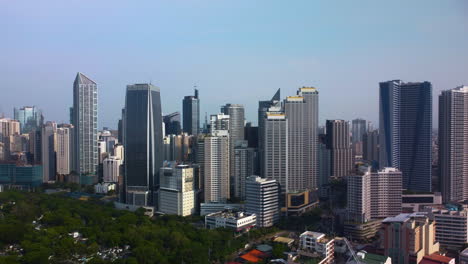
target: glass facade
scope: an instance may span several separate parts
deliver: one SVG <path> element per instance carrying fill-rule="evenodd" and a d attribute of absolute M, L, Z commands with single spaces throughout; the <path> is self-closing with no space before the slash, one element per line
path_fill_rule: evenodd
<path fill-rule="evenodd" d="M 195 89 L 195 96 L 185 96 L 183 100 L 183 131 L 191 135 L 197 135 L 200 130 L 200 101 L 198 95 L 198 90 Z"/>
<path fill-rule="evenodd" d="M 125 144 L 124 148 L 125 154 L 125 183 L 127 192 L 138 191 L 149 191 L 148 205 L 155 205 L 156 193 L 159 188 L 159 170 L 162 166 L 164 153 L 163 152 L 163 145 L 161 105 L 160 94 L 159 88 L 149 84 L 136 84 L 127 86 L 124 126 Z"/>
<path fill-rule="evenodd" d="M 98 146 L 97 141 L 98 119 L 98 97 L 97 84 L 82 73 L 78 73 L 74 82 L 74 100 L 73 109 L 71 112 L 73 115 L 72 121 L 75 128 L 75 163 L 77 167 L 76 169 L 80 176 L 95 176 L 97 172 L 98 160 Z"/>
<path fill-rule="evenodd" d="M 0 164 L 0 184 L 7 184 L 34 187 L 40 186 L 42 183 L 42 166 L 37 165 L 29 166 L 18 166 L 14 164 Z"/>
<path fill-rule="evenodd" d="M 23 134 L 28 133 L 41 127 L 43 123 L 43 120 L 42 111 L 38 109 L 34 106 L 24 106 L 26 107 L 18 108 L 20 109 L 14 108 L 14 119 L 19 121 L 20 123 L 20 128 L 21 134 Z"/>

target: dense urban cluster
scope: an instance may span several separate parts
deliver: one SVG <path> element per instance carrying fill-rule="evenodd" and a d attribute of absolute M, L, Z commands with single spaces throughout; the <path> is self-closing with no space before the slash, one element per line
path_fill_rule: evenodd
<path fill-rule="evenodd" d="M 37 106 L 16 107 L 12 118 L 0 118 L 0 190 L 6 192 L 1 195 L 0 234 L 1 258 L 26 263 L 42 263 L 69 260 L 75 263 L 121 262 L 126 263 L 350 263 L 441 264 L 468 263 L 468 151 L 468 85 L 443 91 L 439 96 L 439 128 L 433 129 L 432 84 L 428 82 L 385 81 L 375 86 L 379 91 L 379 126 L 360 118 L 352 120 L 326 120 L 325 124 L 319 124 L 319 88 L 302 87 L 282 100 L 279 88 L 270 100 L 259 101 L 257 125 L 246 121 L 243 105 L 228 103 L 202 121 L 200 115 L 201 97 L 198 90 L 182 99 L 182 113 L 163 114 L 160 89 L 152 84 L 127 84 L 125 103 L 116 129 L 98 129 L 98 84 L 80 72 L 73 83 L 73 105 L 70 109 L 70 125 L 46 121 Z"/>

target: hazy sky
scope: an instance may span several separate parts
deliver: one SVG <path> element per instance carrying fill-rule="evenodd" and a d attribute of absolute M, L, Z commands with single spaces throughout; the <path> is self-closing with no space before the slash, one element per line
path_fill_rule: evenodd
<path fill-rule="evenodd" d="M 433 85 L 434 117 L 437 117 L 437 97 L 440 91 L 468 83 L 468 0 L 370 1 L 251 1 L 193 1 L 189 0 L 155 1 L 137 1 L 69 0 L 46 1 L 0 0 L 0 112 L 12 118 L 14 106 L 36 105 L 44 110 L 45 119 L 68 123 L 68 109 L 72 103 L 72 85 L 77 71 L 82 72 L 97 82 L 99 91 L 99 126 L 115 127 L 124 103 L 126 84 L 151 82 L 161 88 L 163 113 L 181 111 L 181 101 L 184 95 L 193 94 L 193 85 L 199 86 L 203 115 L 218 112 L 220 104 L 239 103 L 245 106 L 247 120 L 256 122 L 258 101 L 270 98 L 278 88 L 282 88 L 282 96 L 293 95 L 300 86 L 316 86 L 320 92 L 320 119 L 351 119 L 360 117 L 376 122 L 378 118 L 378 82 L 394 79 L 409 81 L 431 81 Z"/>

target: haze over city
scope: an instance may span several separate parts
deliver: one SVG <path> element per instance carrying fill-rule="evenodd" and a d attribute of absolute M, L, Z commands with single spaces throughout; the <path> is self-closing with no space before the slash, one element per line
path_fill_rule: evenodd
<path fill-rule="evenodd" d="M 161 88 L 163 114 L 180 110 L 183 96 L 192 93 L 195 84 L 200 91 L 202 120 L 205 112 L 209 114 L 218 112 L 221 105 L 227 103 L 240 103 L 246 107 L 246 120 L 256 123 L 257 101 L 267 99 L 280 87 L 283 95 L 293 94 L 300 86 L 313 86 L 320 90 L 320 124 L 326 119 L 340 118 L 348 120 L 358 117 L 378 123 L 378 83 L 386 80 L 420 81 L 429 80 L 433 85 L 433 96 L 437 96 L 440 92 L 468 82 L 468 53 L 466 47 L 468 40 L 468 3 L 464 1 L 297 1 L 286 4 L 279 1 L 141 1 L 137 4 L 125 1 L 30 1 L 3 1 L 0 5 L 0 32 L 2 36 L 0 62 L 0 77 L 2 81 L 0 113 L 10 116 L 15 105 L 36 105 L 43 110 L 46 120 L 69 122 L 68 109 L 71 105 L 73 81 L 77 72 L 83 72 L 99 84 L 99 127 L 105 126 L 115 128 L 123 105 L 126 84 L 150 82 Z M 438 109 L 434 99 L 434 112 Z"/>

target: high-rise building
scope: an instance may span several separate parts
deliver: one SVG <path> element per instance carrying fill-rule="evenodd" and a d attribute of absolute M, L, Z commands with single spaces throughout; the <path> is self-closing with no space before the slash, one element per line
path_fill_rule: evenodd
<path fill-rule="evenodd" d="M 206 135 L 198 138 L 197 147 L 197 163 L 199 164 L 203 180 L 204 201 L 205 203 L 214 202 L 224 202 L 230 198 L 230 173 L 229 169 L 230 165 L 229 140 L 229 135 L 227 130 L 215 130 L 212 134 Z"/>
<path fill-rule="evenodd" d="M 115 183 L 118 182 L 120 174 L 120 167 L 123 163 L 121 159 L 115 156 L 111 156 L 104 159 L 103 164 L 103 182 L 111 182 Z"/>
<path fill-rule="evenodd" d="M 40 110 L 35 106 L 24 106 L 24 107 L 17 109 L 19 108 L 14 108 L 14 119 L 19 121 L 20 123 L 20 128 L 21 134 L 29 133 L 33 130 L 40 130 L 42 126 L 43 122 L 43 120 L 42 111 Z"/>
<path fill-rule="evenodd" d="M 259 101 L 258 116 L 258 137 L 259 159 L 259 166 L 260 176 L 264 176 L 265 171 L 264 164 L 265 164 L 264 157 L 264 137 L 265 133 L 264 122 L 266 117 L 266 113 L 269 111 L 270 107 L 274 106 L 278 107 L 281 105 L 280 98 L 280 89 L 277 90 L 277 91 L 271 99 L 272 100 L 264 101 Z"/>
<path fill-rule="evenodd" d="M 42 135 L 41 137 L 42 131 L 42 127 L 41 129 L 35 130 L 30 132 L 29 134 L 30 152 L 32 156 L 32 159 L 31 164 L 41 164 L 42 160 Z"/>
<path fill-rule="evenodd" d="M 74 83 L 73 92 L 73 108 L 71 111 L 73 116 L 72 119 L 75 130 L 74 148 L 76 153 L 74 154 L 77 173 L 80 175 L 80 182 L 83 184 L 92 184 L 97 180 L 98 156 L 97 134 L 98 126 L 98 93 L 97 84 L 82 73 L 77 73 Z"/>
<path fill-rule="evenodd" d="M 258 126 L 253 126 L 251 122 L 247 122 L 244 128 L 244 139 L 248 141 L 248 146 L 254 148 L 258 148 L 259 140 L 258 136 L 259 136 L 258 130 Z"/>
<path fill-rule="evenodd" d="M 430 82 L 425 82 L 405 83 L 399 80 L 395 80 L 380 83 L 380 110 L 379 133 L 379 167 L 395 167 L 401 170 L 403 174 L 403 188 L 416 191 L 431 191 L 431 180 L 432 176 L 431 167 L 432 106 L 432 86 Z"/>
<path fill-rule="evenodd" d="M 248 176 L 254 175 L 256 158 L 256 149 L 248 147 L 248 142 L 244 140 L 240 141 L 237 141 L 234 148 L 234 155 L 230 158 L 234 160 L 234 166 L 231 168 L 235 171 L 231 174 L 233 175 L 231 185 L 234 192 L 234 196 L 241 199 L 241 200 L 245 200 L 246 196 L 246 180 Z"/>
<path fill-rule="evenodd" d="M 312 87 L 302 87 L 297 91 L 297 95 L 287 97 L 284 103 L 284 110 L 288 123 L 288 166 L 289 170 L 288 175 L 290 183 L 288 187 L 289 191 L 302 191 L 308 189 L 314 189 L 318 187 L 318 150 L 317 146 L 318 142 L 318 91 Z"/>
<path fill-rule="evenodd" d="M 230 116 L 225 114 L 215 114 L 210 116 L 210 133 L 212 133 L 217 130 L 225 130 L 229 132 L 230 130 Z"/>
<path fill-rule="evenodd" d="M 0 118 L 0 142 L 3 143 L 3 151 L 2 155 L 4 160 L 9 160 L 10 158 L 11 146 L 12 143 L 10 142 L 11 136 L 18 135 L 20 134 L 20 125 L 19 121 L 10 119 L 8 118 Z"/>
<path fill-rule="evenodd" d="M 367 129 L 367 124 L 366 120 L 358 118 L 359 119 L 356 119 L 352 120 L 352 124 L 351 133 L 352 134 L 351 141 L 352 143 L 361 142 L 362 142 L 363 138 L 363 135 L 366 133 Z"/>
<path fill-rule="evenodd" d="M 352 151 L 350 143 L 350 139 L 349 122 L 342 120 L 327 120 L 326 123 L 327 143 L 327 147 L 330 151 L 331 155 L 331 176 L 337 178 L 341 178 L 346 176 L 350 174 L 353 169 L 354 165 Z"/>
<path fill-rule="evenodd" d="M 430 219 L 426 213 L 415 213 L 411 214 L 400 214 L 396 216 L 387 218 L 383 220 L 380 232 L 381 234 L 381 246 L 384 250 L 384 255 L 391 257 L 392 263 L 401 264 L 420 263 L 423 257 L 439 251 L 439 242 L 436 241 L 435 230 L 436 223 Z"/>
<path fill-rule="evenodd" d="M 445 202 L 461 200 L 468 200 L 468 105 L 468 86 L 461 86 L 454 89 L 443 91 L 439 97 L 439 129 L 438 133 L 439 139 L 439 162 L 440 174 L 443 198 Z"/>
<path fill-rule="evenodd" d="M 319 195 L 322 197 L 328 197 L 330 177 L 331 175 L 331 152 L 326 146 L 326 135 L 320 133 L 318 143 L 318 155 L 319 181 L 318 185 L 319 189 Z"/>
<path fill-rule="evenodd" d="M 221 112 L 225 115 L 229 116 L 229 127 L 228 132 L 229 130 L 230 144 L 230 173 L 231 173 L 230 177 L 231 187 L 230 185 L 231 193 L 235 196 L 237 196 L 238 192 L 235 191 L 235 186 L 236 182 L 240 182 L 236 178 L 234 164 L 235 166 L 235 161 L 234 157 L 235 153 L 234 149 L 238 141 L 244 141 L 244 130 L 245 116 L 244 109 L 243 105 L 237 104 L 227 104 L 221 107 Z"/>
<path fill-rule="evenodd" d="M 264 151 L 264 158 L 262 167 L 264 168 L 264 178 L 276 179 L 279 183 L 281 188 L 281 194 L 286 194 L 289 190 L 289 183 L 290 185 L 288 174 L 289 171 L 288 166 L 288 120 L 283 112 L 267 112 L 263 123 L 264 129 L 263 143 Z"/>
<path fill-rule="evenodd" d="M 56 180 L 56 174 L 57 170 L 56 163 L 56 151 L 57 145 L 56 143 L 57 127 L 56 123 L 48 121 L 43 125 L 42 130 L 42 160 L 43 178 L 43 182 L 47 183 L 48 182 Z"/>
<path fill-rule="evenodd" d="M 183 216 L 188 216 L 194 214 L 196 207 L 196 194 L 194 169 L 188 165 L 175 165 L 175 163 L 169 163 L 162 167 L 160 172 L 161 178 L 161 184 L 159 204 L 159 211 L 166 214 L 173 214 Z"/>
<path fill-rule="evenodd" d="M 394 168 L 385 168 L 377 172 L 372 172 L 369 170 L 362 175 L 354 175 L 348 176 L 347 206 L 348 214 L 348 220 L 354 222 L 365 223 L 372 219 L 381 219 L 386 217 L 395 216 L 401 212 L 402 204 L 402 173 Z"/>
<path fill-rule="evenodd" d="M 62 124 L 57 127 L 56 133 L 56 152 L 57 170 L 57 174 L 63 175 L 67 175 L 71 173 L 74 169 L 74 163 L 73 165 L 74 160 L 73 155 L 74 154 L 73 147 L 73 129 L 74 131 L 73 125 L 67 124 Z"/>
<path fill-rule="evenodd" d="M 181 132 L 181 121 L 180 114 L 179 112 L 176 112 L 166 115 L 163 116 L 163 120 L 165 127 L 165 135 L 172 135 L 170 134 L 179 135 Z"/>
<path fill-rule="evenodd" d="M 378 167 L 379 155 L 379 134 L 378 130 L 372 130 L 374 131 L 369 131 L 363 135 L 363 159 L 371 162 L 373 167 Z"/>
<path fill-rule="evenodd" d="M 159 171 L 163 164 L 163 136 L 160 91 L 159 88 L 150 84 L 135 84 L 133 85 L 127 85 L 125 109 L 124 128 L 124 150 L 125 154 L 124 181 L 124 185 L 126 197 L 126 203 L 130 204 L 148 206 L 157 206 L 157 193 L 159 189 Z"/>
<path fill-rule="evenodd" d="M 190 135 L 197 135 L 200 131 L 200 101 L 198 91 L 196 88 L 194 96 L 185 96 L 183 100 L 183 132 L 187 133 Z"/>
<path fill-rule="evenodd" d="M 251 213 L 256 215 L 257 223 L 257 227 L 270 227 L 279 221 L 279 186 L 277 181 L 272 179 L 266 179 L 253 175 L 247 178 L 246 183 L 246 199 L 245 208 L 246 212 Z"/>

